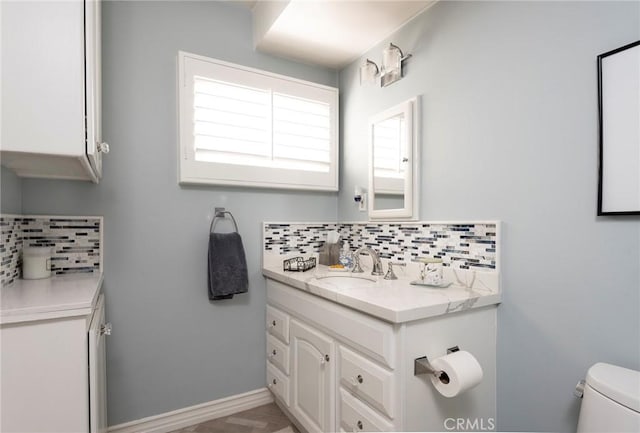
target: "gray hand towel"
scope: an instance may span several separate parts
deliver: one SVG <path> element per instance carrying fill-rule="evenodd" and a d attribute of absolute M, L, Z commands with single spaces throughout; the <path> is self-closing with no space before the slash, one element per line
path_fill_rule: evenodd
<path fill-rule="evenodd" d="M 244 293 L 248 291 L 248 275 L 245 254 L 241 238 L 238 233 L 210 233 L 208 251 L 208 295 L 210 300 L 231 299 L 234 294 Z"/>

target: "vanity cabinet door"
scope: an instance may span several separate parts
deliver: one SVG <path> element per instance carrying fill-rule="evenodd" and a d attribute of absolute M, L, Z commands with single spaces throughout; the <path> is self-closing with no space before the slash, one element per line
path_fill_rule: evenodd
<path fill-rule="evenodd" d="M 333 430 L 335 401 L 334 392 L 334 345 L 332 339 L 320 332 L 293 319 L 290 327 L 292 366 L 291 364 L 292 381 L 291 412 L 308 432 L 323 432 Z"/>

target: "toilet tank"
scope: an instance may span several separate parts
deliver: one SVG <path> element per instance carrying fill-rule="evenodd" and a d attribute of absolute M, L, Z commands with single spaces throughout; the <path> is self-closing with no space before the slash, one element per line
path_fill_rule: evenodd
<path fill-rule="evenodd" d="M 640 372 L 604 363 L 597 363 L 588 370 L 577 430 L 578 433 L 602 432 L 614 432 L 618 433 L 629 432 L 640 433 Z"/>

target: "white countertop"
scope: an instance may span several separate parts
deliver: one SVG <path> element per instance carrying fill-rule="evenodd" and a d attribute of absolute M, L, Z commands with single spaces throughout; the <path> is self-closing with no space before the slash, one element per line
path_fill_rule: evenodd
<path fill-rule="evenodd" d="M 0 288 L 0 324 L 5 324 L 76 316 L 90 314 L 97 300 L 103 280 L 103 273 L 96 273 L 92 274 L 76 274 L 56 276 L 47 279 L 33 280 L 24 280 L 20 279 L 8 286 Z"/>
<path fill-rule="evenodd" d="M 282 270 L 282 264 L 263 266 L 263 275 L 269 278 L 376 317 L 392 323 L 402 323 L 501 303 L 501 295 L 498 275 L 476 273 L 471 281 L 472 289 L 454 284 L 446 288 L 431 288 L 409 284 L 414 278 L 398 275 L 399 280 L 385 280 L 381 277 L 372 277 L 369 272 L 355 275 L 376 280 L 358 282 L 356 287 L 344 288 L 317 277 L 334 276 L 353 277 L 351 273 L 329 271 L 327 266 L 318 265 L 315 269 L 304 272 L 286 272 Z"/>

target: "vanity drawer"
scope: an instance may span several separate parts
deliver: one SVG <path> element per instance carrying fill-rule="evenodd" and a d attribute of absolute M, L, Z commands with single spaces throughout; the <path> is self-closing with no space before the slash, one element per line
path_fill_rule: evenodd
<path fill-rule="evenodd" d="M 359 398 L 365 401 L 378 410 L 392 419 L 394 418 L 393 379 L 393 374 L 363 357 L 346 348 L 342 345 L 339 350 L 339 372 L 340 382 L 343 387 L 349 390 Z"/>
<path fill-rule="evenodd" d="M 289 347 L 285 344 L 271 335 L 267 334 L 266 351 L 267 359 L 274 365 L 278 367 L 282 372 L 288 375 L 289 373 Z"/>
<path fill-rule="evenodd" d="M 285 343 L 289 344 L 289 315 L 267 304 L 266 313 L 266 324 L 268 332 L 278 338 Z"/>
<path fill-rule="evenodd" d="M 267 385 L 273 394 L 283 402 L 288 408 L 290 404 L 289 395 L 289 379 L 281 372 L 277 368 L 270 364 L 267 364 Z"/>
<path fill-rule="evenodd" d="M 324 332 L 328 333 L 371 358 L 390 368 L 394 368 L 396 363 L 395 356 L 395 336 L 393 326 L 390 324 L 346 307 L 291 287 L 271 279 L 267 279 L 267 294 L 269 302 L 277 305 L 310 323 L 319 327 Z"/>
<path fill-rule="evenodd" d="M 340 410 L 340 420 L 339 425 L 340 431 L 351 432 L 389 432 L 394 430 L 394 426 L 381 416 L 344 390 L 340 388 L 340 402 L 339 406 Z"/>

